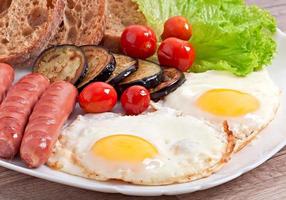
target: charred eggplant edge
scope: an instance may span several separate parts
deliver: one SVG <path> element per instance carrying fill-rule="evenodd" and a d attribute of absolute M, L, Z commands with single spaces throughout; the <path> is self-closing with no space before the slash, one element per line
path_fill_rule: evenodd
<path fill-rule="evenodd" d="M 133 65 L 131 65 L 126 69 L 119 74 L 115 77 L 107 82 L 108 83 L 112 85 L 116 85 L 118 84 L 134 72 L 138 69 L 138 59 L 132 58 L 135 62 Z M 115 58 L 115 55 L 120 55 L 118 54 L 113 54 Z M 129 56 L 123 55 L 124 56 L 128 57 Z M 117 62 L 116 65 L 118 64 Z M 115 59 L 116 61 L 116 58 Z"/>
<path fill-rule="evenodd" d="M 142 78 L 144 79 L 137 80 L 123 84 L 121 84 L 119 83 L 116 88 L 117 89 L 119 93 L 123 93 L 123 91 L 129 87 L 133 86 L 134 85 L 139 85 L 144 87 L 148 89 L 158 86 L 161 82 L 163 78 L 163 68 L 159 65 L 156 63 L 144 60 L 144 62 L 149 62 L 156 65 L 161 69 L 160 72 L 157 73 L 148 77 Z M 138 68 L 140 67 L 139 64 L 139 60 L 138 63 Z"/>
<path fill-rule="evenodd" d="M 156 102 L 160 100 L 162 98 L 168 95 L 176 90 L 182 85 L 185 83 L 186 79 L 185 74 L 182 72 L 178 70 L 177 70 L 180 75 L 179 80 L 175 82 L 170 85 L 166 86 L 163 88 L 153 93 L 151 89 L 151 99 Z M 161 82 L 161 83 L 162 84 L 164 81 Z M 163 76 L 164 78 L 164 73 Z M 160 84 L 157 86 L 158 87 Z"/>
<path fill-rule="evenodd" d="M 86 83 L 78 88 L 80 90 L 81 90 L 89 84 L 93 82 L 100 81 L 104 82 L 109 79 L 109 78 L 112 74 L 116 67 L 116 62 L 114 57 L 112 53 L 107 49 L 103 47 L 95 45 L 81 45 L 83 46 L 79 46 L 79 47 L 84 53 L 85 54 L 84 50 L 81 48 L 88 47 L 94 47 L 103 49 L 111 56 L 111 60 L 110 61 L 105 67 L 97 76 L 90 80 Z M 75 86 L 77 86 L 83 81 L 81 81 Z M 88 61 L 86 58 L 87 64 L 88 66 Z M 84 78 L 83 76 L 82 80 Z"/>

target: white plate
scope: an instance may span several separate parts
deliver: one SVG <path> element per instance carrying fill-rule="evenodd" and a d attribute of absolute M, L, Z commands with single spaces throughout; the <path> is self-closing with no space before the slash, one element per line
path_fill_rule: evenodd
<path fill-rule="evenodd" d="M 207 178 L 189 183 L 166 186 L 138 186 L 117 182 L 99 182 L 77 177 L 52 170 L 45 166 L 43 166 L 38 169 L 32 170 L 28 169 L 18 160 L 14 161 L 0 160 L 0 166 L 26 174 L 51 181 L 72 186 L 96 191 L 112 193 L 120 193 L 128 195 L 148 196 L 173 195 L 188 193 L 213 187 L 229 181 L 257 167 L 270 158 L 286 145 L 286 128 L 285 124 L 286 120 L 286 41 L 286 35 L 279 30 L 276 37 L 278 45 L 278 53 L 275 58 L 271 67 L 269 67 L 269 71 L 274 81 L 281 89 L 283 93 L 281 102 L 282 102 L 281 106 L 275 119 L 259 136 L 253 143 L 234 156 L 230 162 L 219 172 Z M 23 76 L 28 70 L 17 70 L 17 78 Z"/>

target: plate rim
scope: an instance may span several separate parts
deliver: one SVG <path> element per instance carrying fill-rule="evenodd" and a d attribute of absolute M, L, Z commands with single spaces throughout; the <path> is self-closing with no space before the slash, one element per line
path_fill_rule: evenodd
<path fill-rule="evenodd" d="M 244 174 L 256 168 L 268 160 L 272 157 L 284 147 L 286 146 L 286 139 L 285 141 L 276 146 L 273 150 L 269 152 L 261 158 L 251 164 L 240 169 L 237 173 L 233 173 L 232 175 L 228 174 L 223 175 L 220 179 L 212 182 L 206 183 L 202 185 L 195 187 L 187 188 L 189 187 L 180 187 L 181 184 L 176 184 L 164 186 L 144 186 L 140 189 L 141 185 L 136 191 L 126 189 L 122 189 L 115 185 L 110 185 L 108 186 L 99 184 L 96 188 L 94 187 L 83 184 L 79 184 L 75 182 L 71 182 L 67 180 L 54 176 L 50 176 L 49 174 L 45 174 L 36 170 L 32 170 L 12 163 L 4 159 L 0 159 L 0 166 L 20 173 L 43 179 L 48 181 L 70 186 L 83 189 L 100 192 L 109 193 L 116 193 L 133 196 L 146 196 L 177 195 L 190 193 L 207 189 L 220 185 L 235 179 Z M 286 34 L 279 29 L 277 29 L 277 35 L 282 38 L 286 40 Z M 172 190 L 168 191 L 168 187 L 173 187 L 177 186 L 175 191 Z M 57 173 L 62 173 L 61 171 Z"/>

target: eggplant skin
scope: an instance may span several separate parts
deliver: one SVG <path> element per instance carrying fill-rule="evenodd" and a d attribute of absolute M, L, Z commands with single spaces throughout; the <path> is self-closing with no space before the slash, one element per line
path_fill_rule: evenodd
<path fill-rule="evenodd" d="M 114 57 L 113 57 L 110 62 L 106 67 L 104 71 L 103 71 L 96 77 L 85 84 L 77 88 L 81 91 L 81 90 L 85 87 L 91 83 L 101 81 L 99 82 L 104 82 L 111 76 L 113 71 L 114 71 L 116 65 L 116 61 L 115 61 Z M 78 86 L 81 83 L 88 71 L 89 70 L 86 70 L 85 74 L 81 80 L 77 82 L 78 83 L 74 85 Z"/>
<path fill-rule="evenodd" d="M 108 63 L 104 66 L 102 71 L 98 74 L 92 78 L 87 81 L 84 80 L 86 77 L 88 73 L 88 70 L 87 70 L 85 75 L 82 80 L 77 83 L 76 86 L 77 86 L 79 90 L 81 90 L 89 84 L 93 82 L 95 82 L 99 81 L 104 82 L 108 80 L 114 71 L 116 67 L 116 62 L 115 58 L 112 53 L 108 50 L 102 47 L 94 45 L 83 45 L 85 46 L 80 46 L 80 47 L 85 53 L 84 48 L 92 48 L 104 50 L 109 57 L 110 55 L 110 59 Z M 83 84 L 82 83 L 83 81 L 87 82 Z M 87 60 L 87 66 L 88 64 L 88 58 Z M 88 66 L 89 68 L 93 68 L 90 66 Z"/>
<path fill-rule="evenodd" d="M 85 76 L 88 70 L 88 65 L 86 57 L 83 51 L 78 47 L 74 45 L 66 44 L 62 44 L 64 45 L 58 45 L 50 47 L 43 51 L 38 57 L 35 62 L 34 62 L 32 71 L 35 73 L 40 73 L 43 75 L 48 77 L 49 79 L 49 74 L 47 74 L 39 72 L 40 64 L 40 63 L 45 57 L 46 56 L 50 56 L 48 55 L 54 53 L 52 52 L 61 49 L 68 49 L 73 50 L 79 54 L 82 58 L 83 62 L 79 67 L 74 77 L 70 77 L 72 78 L 69 80 L 65 80 L 63 81 L 67 81 L 75 85 L 82 80 Z M 66 76 L 68 77 L 71 76 L 67 74 Z M 60 80 L 58 79 L 57 79 L 55 80 Z M 53 82 L 53 80 L 50 81 Z"/>
<path fill-rule="evenodd" d="M 184 73 L 174 68 L 166 68 L 168 69 L 164 69 L 163 80 L 157 87 L 150 90 L 151 99 L 156 102 L 158 101 L 169 94 L 173 92 L 178 88 L 185 83 L 186 79 Z M 177 73 L 174 75 L 176 76 L 170 77 L 166 74 L 166 70 L 171 70 Z M 171 82 L 170 80 L 171 78 Z"/>
<path fill-rule="evenodd" d="M 131 74 L 136 71 L 138 67 L 137 65 L 134 65 L 124 71 L 114 78 L 108 82 L 111 85 L 117 85 L 119 83 Z"/>
<path fill-rule="evenodd" d="M 110 61 L 105 68 L 93 81 L 93 82 L 96 81 L 101 81 L 103 82 L 107 81 L 112 74 L 116 67 L 116 61 L 113 55 L 111 54 L 112 57 Z"/>
<path fill-rule="evenodd" d="M 85 66 L 85 67 L 83 71 L 82 72 L 82 73 L 79 78 L 74 84 L 74 86 L 76 86 L 83 80 L 86 75 L 88 71 L 88 65 L 86 61 Z"/>
<path fill-rule="evenodd" d="M 163 70 L 160 66 L 155 63 L 148 61 L 144 61 L 140 60 L 138 66 L 140 69 L 140 63 L 144 62 L 144 64 L 149 63 L 153 65 L 156 65 L 160 70 L 154 74 L 143 78 L 134 80 L 135 81 L 123 82 L 119 83 L 116 88 L 117 90 L 120 94 L 124 92 L 123 91 L 130 87 L 135 85 L 139 85 L 144 87 L 147 89 L 153 88 L 157 86 L 162 82 L 163 78 Z M 145 69 L 148 70 L 148 68 Z"/>
<path fill-rule="evenodd" d="M 126 55 L 114 54 L 113 54 L 115 58 L 116 62 L 116 68 L 115 70 L 111 76 L 106 82 L 114 86 L 118 84 L 130 75 L 136 71 L 137 71 L 138 67 L 138 60 L 127 56 Z"/>

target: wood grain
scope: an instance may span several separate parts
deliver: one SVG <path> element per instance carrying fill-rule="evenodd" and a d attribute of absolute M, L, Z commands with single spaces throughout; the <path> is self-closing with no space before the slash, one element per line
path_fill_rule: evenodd
<path fill-rule="evenodd" d="M 131 197 L 115 194 L 106 194 L 88 191 L 62 185 L 35 178 L 2 168 L 0 168 L 0 200 L 30 200 L 35 199 L 40 200 L 57 199 L 80 200 L 80 199 L 89 200 L 109 200 L 113 199 L 122 200 L 130 200 L 134 199 L 139 200 L 266 200 L 282 200 L 286 199 L 286 147 L 284 149 L 264 164 L 256 169 L 228 183 L 209 190 L 179 196 L 161 197 L 150 197 L 146 198 L 142 197 Z M 286 32 L 286 0 L 248 0 L 248 4 L 256 4 L 269 10 L 278 19 L 279 27 Z"/>

